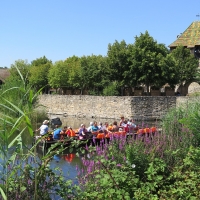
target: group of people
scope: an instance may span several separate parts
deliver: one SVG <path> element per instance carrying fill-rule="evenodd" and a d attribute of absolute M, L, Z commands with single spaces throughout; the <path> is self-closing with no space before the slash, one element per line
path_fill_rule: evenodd
<path fill-rule="evenodd" d="M 85 124 L 81 124 L 80 128 L 77 131 L 78 136 L 82 139 L 82 138 L 86 137 L 86 135 L 88 132 L 93 134 L 94 136 L 99 134 L 100 133 L 106 133 L 104 134 L 110 133 L 122 131 L 128 132 L 132 132 L 137 128 L 136 124 L 135 124 L 133 119 L 129 120 L 124 118 L 124 116 L 121 116 L 121 119 L 119 123 L 116 122 L 118 121 L 115 121 L 112 123 L 105 122 L 104 124 L 101 122 L 97 123 L 97 121 L 91 122 L 90 121 L 89 127 L 86 128 Z"/>
<path fill-rule="evenodd" d="M 74 130 L 70 127 L 64 126 L 63 130 L 62 128 L 57 125 L 55 125 L 55 128 L 52 133 L 52 136 L 54 140 L 59 140 L 62 136 L 66 136 L 70 137 L 79 136 L 80 139 L 85 138 L 88 132 L 94 134 L 92 135 L 96 135 L 100 133 L 109 133 L 123 131 L 127 132 L 131 132 L 137 127 L 133 119 L 129 120 L 125 119 L 124 116 L 121 116 L 121 119 L 118 124 L 116 120 L 112 123 L 105 122 L 104 124 L 101 122 L 99 122 L 99 125 L 95 120 L 94 122 L 90 122 L 90 124 L 88 128 L 86 128 L 85 124 L 81 124 L 80 128 L 76 130 Z M 42 136 L 48 133 L 49 133 L 49 129 L 48 125 L 49 121 L 47 120 L 45 120 L 39 129 L 35 130 L 38 131 L 40 131 L 40 136 Z"/>

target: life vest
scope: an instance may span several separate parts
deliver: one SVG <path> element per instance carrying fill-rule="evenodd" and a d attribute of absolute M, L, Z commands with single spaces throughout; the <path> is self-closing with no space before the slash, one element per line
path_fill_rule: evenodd
<path fill-rule="evenodd" d="M 150 128 L 145 128 L 144 131 L 146 133 L 150 133 Z"/>
<path fill-rule="evenodd" d="M 98 133 L 97 135 L 97 139 L 101 139 L 105 138 L 105 134 L 103 133 Z"/>
<path fill-rule="evenodd" d="M 75 137 L 76 135 L 75 131 L 70 129 L 68 129 L 67 132 L 66 132 L 69 137 Z"/>
<path fill-rule="evenodd" d="M 121 131 L 117 132 L 114 132 L 114 135 L 117 136 L 126 136 L 126 131 Z"/>
<path fill-rule="evenodd" d="M 108 130 L 111 131 L 113 130 L 113 127 L 112 126 L 108 126 Z"/>
<path fill-rule="evenodd" d="M 150 130 L 153 134 L 154 133 L 156 132 L 156 127 L 151 127 Z"/>
<path fill-rule="evenodd" d="M 138 129 L 137 134 L 144 134 L 145 133 L 144 129 Z"/>

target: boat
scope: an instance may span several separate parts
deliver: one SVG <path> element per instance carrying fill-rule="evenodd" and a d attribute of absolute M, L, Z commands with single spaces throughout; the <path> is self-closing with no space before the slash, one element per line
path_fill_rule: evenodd
<path fill-rule="evenodd" d="M 38 146 L 43 149 L 46 149 L 52 146 L 52 145 L 59 146 L 61 145 L 65 147 L 72 147 L 72 143 L 75 142 L 74 148 L 78 148 L 82 147 L 86 145 L 88 146 L 93 145 L 93 146 L 98 145 L 103 141 L 104 142 L 109 142 L 110 138 L 113 137 L 134 137 L 134 139 L 137 139 L 139 135 L 142 136 L 148 136 L 146 137 L 154 136 L 155 132 L 158 131 L 160 131 L 156 127 L 152 127 L 148 128 L 137 128 L 132 132 L 121 131 L 115 132 L 106 132 L 108 133 L 101 132 L 97 133 L 99 134 L 94 135 L 90 132 L 86 132 L 84 137 L 79 137 L 77 130 L 75 136 L 69 137 L 66 135 L 61 135 L 61 136 L 60 140 L 55 140 L 52 138 L 52 134 L 47 135 L 41 138 L 39 142 L 38 141 Z M 35 143 L 37 142 L 35 138 Z"/>

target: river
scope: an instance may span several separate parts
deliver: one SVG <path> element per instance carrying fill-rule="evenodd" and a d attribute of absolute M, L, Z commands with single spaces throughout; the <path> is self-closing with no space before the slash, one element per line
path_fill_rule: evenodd
<path fill-rule="evenodd" d="M 52 160 L 50 164 L 51 167 L 53 168 L 57 167 L 61 168 L 64 174 L 64 176 L 66 179 L 70 179 L 74 180 L 75 183 L 77 183 L 76 177 L 78 172 L 77 169 L 77 167 L 81 168 L 82 163 L 81 162 L 81 157 L 76 156 L 76 152 L 70 153 L 69 152 L 67 149 L 66 151 L 64 151 L 62 155 L 55 155 Z M 115 119 L 95 118 L 81 118 L 69 117 L 65 117 L 61 115 L 52 115 L 48 117 L 51 119 L 58 117 L 61 119 L 62 123 L 62 127 L 67 126 L 69 126 L 75 129 L 79 128 L 81 124 L 85 124 L 87 128 L 88 127 L 90 122 L 93 121 L 95 121 L 105 123 L 105 122 L 112 123 L 115 121 L 118 121 L 118 123 L 120 119 Z M 136 124 L 142 127 L 157 126 L 158 122 L 154 121 L 146 121 L 140 122 L 142 121 L 136 121 Z M 41 157 L 44 152 L 43 153 L 40 149 L 38 152 L 38 153 Z M 29 143 L 31 141 L 30 139 Z"/>

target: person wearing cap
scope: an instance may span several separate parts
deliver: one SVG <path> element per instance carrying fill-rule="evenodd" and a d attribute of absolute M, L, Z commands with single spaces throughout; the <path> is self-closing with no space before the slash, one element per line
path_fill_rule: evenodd
<path fill-rule="evenodd" d="M 88 132 L 91 132 L 92 131 L 92 127 L 94 123 L 92 122 L 90 122 L 90 125 L 87 129 Z"/>
<path fill-rule="evenodd" d="M 48 120 L 44 120 L 43 124 L 40 126 L 41 127 L 35 130 L 36 132 L 39 131 L 40 131 L 40 135 L 42 136 L 48 133 L 49 129 L 48 125 L 49 121 Z"/>

